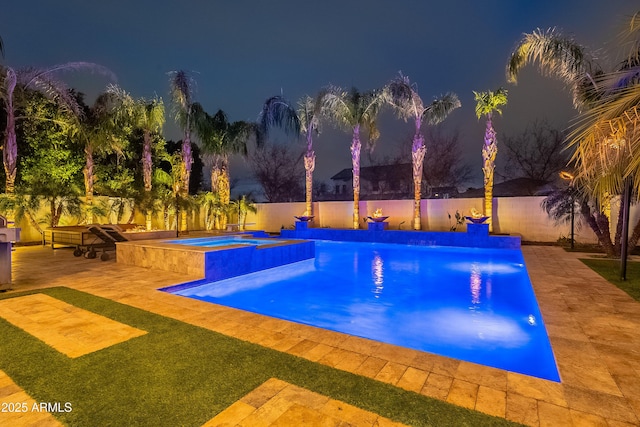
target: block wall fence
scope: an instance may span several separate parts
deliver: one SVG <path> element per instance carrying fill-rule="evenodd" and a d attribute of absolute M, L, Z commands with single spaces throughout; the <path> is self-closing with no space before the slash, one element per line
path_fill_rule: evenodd
<path fill-rule="evenodd" d="M 555 224 L 541 207 L 544 196 L 494 198 L 494 233 L 519 235 L 526 242 L 555 242 L 561 237 L 570 237 L 570 224 Z M 421 223 L 423 231 L 448 231 L 455 222 L 456 211 L 463 215 L 470 215 L 472 207 L 481 212 L 482 198 L 454 198 L 452 199 L 422 199 L 421 204 Z M 256 203 L 257 214 L 249 213 L 247 217 L 247 230 L 261 230 L 276 233 L 283 228 L 293 228 L 295 221 L 294 216 L 301 216 L 305 209 L 305 202 L 293 203 Z M 379 200 L 359 202 L 361 228 L 366 228 L 364 219 L 380 208 L 389 219 L 389 229 L 412 230 L 413 200 Z M 313 202 L 314 217 L 313 227 L 338 228 L 351 228 L 353 208 L 353 201 Z M 576 214 L 575 238 L 579 243 L 597 243 L 595 235 L 586 224 L 581 224 Z M 22 228 L 21 242 L 41 242 L 43 237 L 24 218 L 17 226 Z M 189 230 L 205 230 L 203 213 L 192 213 L 188 220 Z M 615 199 L 612 203 L 611 215 L 612 219 L 611 230 L 615 232 L 615 227 L 620 204 Z M 631 230 L 640 217 L 640 206 L 636 205 L 631 208 Z M 153 227 L 157 229 L 163 229 L 162 215 L 154 216 Z M 59 225 L 76 225 L 78 220 L 68 217 L 63 217 Z M 117 223 L 117 218 L 112 217 L 98 219 L 102 223 Z M 135 223 L 144 225 L 144 215 L 136 214 L 134 218 Z M 466 231 L 466 225 L 458 226 L 457 231 Z M 37 216 L 43 217 L 46 212 L 42 210 Z M 236 222 L 238 218 L 232 217 L 230 223 Z M 125 212 L 123 218 L 129 218 L 129 213 Z"/>

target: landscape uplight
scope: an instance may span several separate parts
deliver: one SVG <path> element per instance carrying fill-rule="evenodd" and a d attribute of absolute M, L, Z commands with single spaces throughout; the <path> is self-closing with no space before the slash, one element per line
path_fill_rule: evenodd
<path fill-rule="evenodd" d="M 559 174 L 562 179 L 569 181 L 569 186 L 571 198 L 571 211 L 570 215 L 571 229 L 571 234 L 570 247 L 573 251 L 574 247 L 574 235 L 575 201 L 574 192 L 573 181 L 575 177 L 572 173 L 565 171 L 561 171 Z"/>

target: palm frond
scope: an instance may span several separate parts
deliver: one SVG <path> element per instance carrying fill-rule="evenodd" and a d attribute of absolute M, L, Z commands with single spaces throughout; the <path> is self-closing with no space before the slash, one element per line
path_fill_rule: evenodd
<path fill-rule="evenodd" d="M 508 91 L 501 87 L 494 91 L 478 92 L 473 91 L 476 104 L 475 111 L 478 118 L 482 117 L 484 115 L 489 115 L 496 111 L 501 114 L 502 113 L 500 106 L 507 104 L 507 99 Z"/>
<path fill-rule="evenodd" d="M 54 74 L 65 71 L 78 71 L 84 69 L 102 74 L 106 76 L 111 80 L 116 81 L 115 75 L 107 68 L 97 64 L 86 62 L 69 62 L 42 69 L 30 67 L 22 69 L 17 72 L 18 81 L 24 88 L 33 88 L 37 89 L 50 98 L 59 102 L 62 107 L 79 118 L 83 113 L 79 106 L 76 98 L 65 83 L 60 80 L 55 78 Z"/>
<path fill-rule="evenodd" d="M 508 82 L 516 83 L 519 72 L 525 65 L 537 63 L 541 75 L 554 77 L 563 81 L 572 92 L 574 106 L 580 108 L 593 96 L 584 92 L 597 91 L 592 76 L 600 72 L 600 68 L 587 53 L 584 47 L 571 38 L 563 35 L 553 27 L 545 31 L 538 29 L 531 33 L 525 33 L 508 60 L 506 73 Z"/>
<path fill-rule="evenodd" d="M 194 79 L 183 70 L 178 71 L 173 71 L 169 72 L 170 80 L 170 91 L 172 100 L 178 108 L 185 110 L 192 104 L 193 91 Z"/>
<path fill-rule="evenodd" d="M 144 114 L 142 126 L 143 128 L 152 132 L 160 131 L 165 123 L 165 110 L 162 98 L 155 97 L 151 100 L 146 100 L 142 98 L 137 101 L 142 107 Z"/>
<path fill-rule="evenodd" d="M 0 36 L 0 57 L 1 55 L 4 59 L 4 44 L 2 39 Z"/>
<path fill-rule="evenodd" d="M 319 133 L 319 123 L 320 125 L 319 117 L 321 113 L 321 104 L 318 98 L 313 98 L 307 95 L 298 101 L 298 107 L 297 114 L 300 121 L 300 125 L 301 131 L 305 133 L 314 132 Z"/>
<path fill-rule="evenodd" d="M 388 83 L 384 90 L 386 101 L 395 111 L 398 116 L 404 120 L 420 118 L 423 114 L 425 109 L 421 97 L 418 95 L 416 85 L 411 83 L 408 76 L 404 76 L 400 71 L 398 76 Z"/>
<path fill-rule="evenodd" d="M 435 125 L 440 123 L 447 118 L 450 113 L 461 106 L 461 102 L 455 93 L 448 93 L 436 99 L 429 105 L 425 108 L 421 119 L 431 125 Z"/>
<path fill-rule="evenodd" d="M 321 90 L 317 98 L 319 102 L 322 115 L 328 119 L 339 128 L 345 130 L 349 130 L 357 123 L 355 118 L 353 101 L 348 92 L 338 86 L 330 85 Z"/>
<path fill-rule="evenodd" d="M 260 129 L 258 141 L 260 146 L 266 140 L 272 128 L 277 127 L 283 130 L 286 134 L 291 135 L 297 138 L 299 136 L 301 128 L 300 120 L 294 107 L 282 96 L 274 96 L 267 99 L 264 104 L 258 119 Z"/>

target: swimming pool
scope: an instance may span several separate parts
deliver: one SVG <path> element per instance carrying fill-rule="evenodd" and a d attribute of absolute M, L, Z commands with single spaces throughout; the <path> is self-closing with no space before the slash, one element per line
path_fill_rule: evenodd
<path fill-rule="evenodd" d="M 292 321 L 319 327 L 555 381 L 560 381 L 551 347 L 520 250 L 459 248 L 455 247 L 426 247 L 390 244 L 316 241 L 316 255 L 313 259 L 196 287 L 177 290 L 177 294 Z"/>
<path fill-rule="evenodd" d="M 261 246 L 282 243 L 284 240 L 272 239 L 268 238 L 264 239 L 258 239 L 246 238 L 239 236 L 235 236 L 231 237 L 207 237 L 201 238 L 181 239 L 165 241 L 165 243 L 203 247 L 219 247 L 233 245 Z"/>

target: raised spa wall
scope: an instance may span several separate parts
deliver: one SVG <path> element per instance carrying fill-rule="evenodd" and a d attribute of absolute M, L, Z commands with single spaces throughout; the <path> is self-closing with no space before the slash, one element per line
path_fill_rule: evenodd
<path fill-rule="evenodd" d="M 130 242 L 121 242 L 117 244 L 117 262 L 129 265 L 180 273 L 193 277 L 205 279 L 209 281 L 215 281 L 246 274 L 312 258 L 316 255 L 314 242 L 297 240 L 283 242 L 280 238 L 278 244 L 258 246 L 232 245 L 221 247 L 203 247 L 175 244 L 164 241 L 155 240 Z"/>

